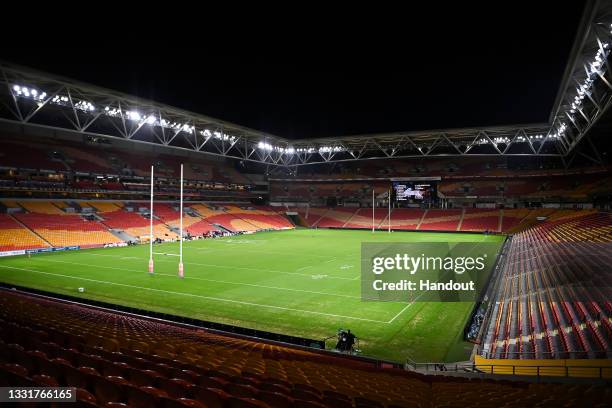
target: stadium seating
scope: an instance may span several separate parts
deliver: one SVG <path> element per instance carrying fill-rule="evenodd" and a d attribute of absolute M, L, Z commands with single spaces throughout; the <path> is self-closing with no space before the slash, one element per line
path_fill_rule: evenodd
<path fill-rule="evenodd" d="M 419 226 L 419 230 L 433 230 L 452 231 L 456 231 L 458 227 L 461 218 L 462 212 L 461 210 L 451 210 L 431 209 L 427 210 Z"/>
<path fill-rule="evenodd" d="M 393 209 L 391 216 L 391 225 L 392 229 L 403 230 L 416 230 L 419 226 L 425 212 L 424 210 L 418 209 L 398 208 L 400 209 Z M 388 220 L 385 226 L 385 222 L 383 222 L 383 227 L 388 227 Z"/>
<path fill-rule="evenodd" d="M 470 208 L 465 210 L 461 220 L 460 227 L 460 231 L 483 231 L 498 232 L 500 229 L 500 223 L 502 215 L 501 210 L 491 209 L 482 209 Z"/>
<path fill-rule="evenodd" d="M 206 332 L 41 298 L 5 291 L 0 298 L 0 319 L 4 329 L 0 334 L 0 385 L 25 386 L 44 385 L 77 386 L 77 398 L 81 406 L 115 406 L 125 404 L 133 407 L 174 406 L 209 407 L 360 407 L 364 408 L 387 407 L 473 406 L 488 407 L 561 406 L 578 402 L 594 407 L 606 406 L 610 390 L 598 385 L 538 384 L 422 375 L 401 370 L 377 368 L 371 363 Z"/>
<path fill-rule="evenodd" d="M 11 139 L 3 136 L 0 140 L 0 161 L 3 167 L 8 167 L 32 169 L 42 169 L 58 171 L 65 171 L 69 168 L 59 160 L 53 159 L 51 155 L 52 147 L 40 144 L 30 143 L 30 141 L 15 141 L 22 138 Z M 27 155 L 23 153 L 27 151 Z"/>
<path fill-rule="evenodd" d="M 94 221 L 88 221 L 77 215 L 69 215 L 67 214 L 57 215 L 46 213 L 15 213 L 14 217 L 51 245 L 54 246 L 70 246 L 77 245 L 83 247 L 98 246 L 106 244 L 122 242 L 112 234 L 101 223 Z"/>
<path fill-rule="evenodd" d="M 108 228 L 121 230 L 135 238 L 148 237 L 150 234 L 150 220 L 145 218 L 138 213 L 119 210 L 101 214 L 105 220 L 103 222 Z M 164 240 L 177 239 L 178 235 L 166 227 L 161 221 L 154 219 L 153 222 L 153 233 L 154 237 Z"/>
<path fill-rule="evenodd" d="M 530 209 L 503 209 L 502 212 L 502 224 L 501 231 L 505 232 L 509 231 L 518 226 L 522 221 L 526 219 L 530 212 Z"/>
<path fill-rule="evenodd" d="M 65 155 L 67 164 L 73 169 L 83 172 L 102 174 L 109 174 L 115 172 L 111 165 L 106 159 L 104 155 L 99 154 L 99 152 L 91 151 L 76 147 L 76 146 L 61 146 L 61 152 Z"/>
<path fill-rule="evenodd" d="M 337 208 L 331 208 L 324 213 L 319 220 L 314 224 L 318 227 L 333 227 L 340 228 L 344 226 L 346 222 L 350 220 L 354 214 L 359 210 L 355 208 L 345 208 L 339 207 Z M 311 209 L 312 211 L 316 209 Z"/>
<path fill-rule="evenodd" d="M 604 271 L 608 271 L 612 259 L 609 245 L 612 241 L 612 218 L 611 214 L 579 211 L 560 211 L 552 220 L 533 225 L 525 231 L 515 234 L 511 241 L 503 268 L 485 337 L 483 354 L 495 358 L 612 358 L 612 306 L 607 279 Z"/>
<path fill-rule="evenodd" d="M 4 214 L 0 214 L 0 251 L 9 251 L 40 248 L 48 247 L 50 245 L 47 243 L 29 229 L 25 228 L 9 215 Z"/>
<path fill-rule="evenodd" d="M 229 214 L 235 215 L 247 222 L 261 229 L 278 229 L 293 228 L 292 224 L 284 217 L 273 211 L 268 207 L 261 206 L 257 207 L 250 206 L 224 205 L 224 211 Z"/>
<path fill-rule="evenodd" d="M 387 217 L 388 215 L 388 209 L 374 209 L 374 220 L 372 216 L 373 212 L 371 208 L 360 208 L 353 214 L 343 226 L 343 228 L 366 228 L 371 229 L 373 224 L 375 229 L 383 228 L 382 224 L 385 223 L 385 226 L 388 227 Z"/>
<path fill-rule="evenodd" d="M 209 224 L 213 225 L 218 225 L 227 230 L 233 232 L 254 232 L 260 229 L 258 226 L 245 220 L 235 213 L 227 213 L 224 207 L 211 207 L 201 204 L 192 205 L 192 208 L 197 211 L 200 216 Z"/>
<path fill-rule="evenodd" d="M 193 236 L 200 236 L 218 230 L 208 222 L 199 217 L 195 217 L 185 213 L 183 215 L 183 229 Z M 178 229 L 180 225 L 180 212 L 174 209 L 170 204 L 164 203 L 158 203 L 154 205 L 154 215 L 162 220 L 167 225 Z M 149 209 L 149 204 L 140 204 L 145 207 Z"/>
<path fill-rule="evenodd" d="M 218 225 L 227 230 L 234 232 L 253 232 L 261 230 L 294 228 L 290 221 L 269 207 L 259 206 L 241 206 L 233 204 L 220 204 L 215 208 L 201 204 L 195 204 L 191 206 L 209 225 Z M 205 228 L 205 223 L 200 225 Z"/>
<path fill-rule="evenodd" d="M 314 227 L 321 218 L 327 211 L 327 208 L 317 207 L 309 207 L 307 208 L 303 207 L 292 209 L 298 213 L 302 221 L 309 227 Z"/>
<path fill-rule="evenodd" d="M 65 214 L 55 203 L 48 201 L 20 201 L 19 203 L 22 207 L 31 212 L 42 214 Z"/>
<path fill-rule="evenodd" d="M 117 211 L 122 208 L 122 203 L 120 202 L 97 201 L 92 201 L 94 202 L 87 202 L 86 204 L 93 208 L 98 212 L 110 212 Z"/>

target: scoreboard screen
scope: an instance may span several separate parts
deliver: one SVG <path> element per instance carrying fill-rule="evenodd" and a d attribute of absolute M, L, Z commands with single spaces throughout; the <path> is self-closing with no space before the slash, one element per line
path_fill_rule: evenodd
<path fill-rule="evenodd" d="M 437 195 L 436 192 L 436 184 L 432 182 L 416 181 L 393 181 L 393 187 L 397 201 L 421 201 L 435 199 Z"/>

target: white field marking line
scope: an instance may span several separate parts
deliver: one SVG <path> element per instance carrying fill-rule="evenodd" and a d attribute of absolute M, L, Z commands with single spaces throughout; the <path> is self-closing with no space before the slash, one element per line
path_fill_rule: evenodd
<path fill-rule="evenodd" d="M 136 289 L 171 294 L 181 296 L 194 297 L 221 302 L 225 302 L 259 307 L 283 310 L 303 313 L 307 313 L 326 316 L 364 321 L 383 324 L 387 324 L 387 322 L 383 321 L 364 318 L 340 315 L 285 307 L 260 304 L 249 302 L 192 294 L 138 286 L 100 280 L 46 272 L 4 265 L 0 265 L 0 268 L 14 269 L 39 274 L 55 276 L 97 283 L 126 287 Z"/>
<path fill-rule="evenodd" d="M 206 266 L 222 268 L 229 269 L 234 269 L 249 270 L 259 272 L 265 272 L 283 274 L 304 276 L 306 277 L 310 277 L 313 275 L 294 272 L 281 271 L 269 269 L 263 269 L 247 267 L 233 266 L 213 264 L 208 264 L 189 262 L 189 265 Z M 82 253 L 83 255 L 98 256 L 102 256 L 116 258 L 121 258 L 121 257 L 114 255 L 91 253 Z M 328 276 L 328 279 L 332 279 L 347 280 L 351 281 L 354 278 L 350 278 L 335 276 Z M 160 259 L 156 259 L 155 262 L 175 262 L 175 261 Z"/>
<path fill-rule="evenodd" d="M 398 317 L 409 307 L 417 301 L 425 292 L 423 291 L 414 299 L 407 305 L 396 315 L 390 320 L 386 323 L 391 323 Z M 438 281 L 442 279 L 440 278 L 435 282 L 437 283 Z"/>
<path fill-rule="evenodd" d="M 408 304 L 399 312 L 390 320 L 386 323 L 391 323 L 398 317 L 408 308 L 416 302 L 425 292 L 423 292 L 420 294 Z"/>
<path fill-rule="evenodd" d="M 408 304 L 399 312 L 391 319 L 386 323 L 390 324 L 391 323 L 398 317 L 408 308 L 416 301 L 416 299 L 414 300 Z"/>
<path fill-rule="evenodd" d="M 190 279 L 218 283 L 246 286 L 256 287 L 268 289 L 272 289 L 286 291 L 291 291 L 314 294 L 324 295 L 336 297 L 343 297 L 360 299 L 360 296 L 347 295 L 305 290 L 299 289 L 285 288 L 262 285 L 239 282 L 232 282 L 198 277 L 186 276 L 185 279 Z M 44 259 L 45 262 L 50 262 L 70 264 L 72 265 L 87 266 L 95 268 L 101 268 L 117 270 L 121 271 L 142 273 L 142 270 L 129 269 L 107 266 L 96 265 L 64 261 L 56 260 Z M 156 275 L 172 277 L 177 277 L 173 274 L 156 273 L 154 274 Z"/>
<path fill-rule="evenodd" d="M 158 252 L 154 252 L 152 253 L 158 255 L 175 256 L 180 256 L 179 254 L 167 253 Z M 136 259 L 138 259 L 137 257 Z"/>
<path fill-rule="evenodd" d="M 277 255 L 283 255 L 298 254 L 298 252 L 282 251 L 274 251 L 255 249 L 243 248 L 239 248 L 243 252 L 253 252 L 266 254 Z M 299 252 L 300 255 L 304 255 L 309 256 L 321 258 L 329 258 L 328 256 L 308 253 Z M 189 249 L 197 250 L 202 251 L 206 251 L 209 249 L 205 248 L 193 247 L 185 246 L 184 249 L 188 248 Z M 212 248 L 209 250 L 217 250 Z M 221 247 L 217 249 L 224 248 Z"/>

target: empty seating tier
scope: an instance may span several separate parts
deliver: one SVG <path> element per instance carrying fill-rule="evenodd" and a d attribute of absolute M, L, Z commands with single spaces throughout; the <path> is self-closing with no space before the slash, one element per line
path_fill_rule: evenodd
<path fill-rule="evenodd" d="M 321 227 L 333 227 L 340 228 L 344 226 L 347 221 L 359 210 L 355 208 L 334 208 L 330 209 L 323 214 L 316 224 L 316 226 Z"/>
<path fill-rule="evenodd" d="M 371 363 L 211 333 L 51 300 L 5 291 L 0 298 L 0 319 L 3 329 L 0 333 L 0 386 L 74 386 L 81 406 L 120 406 L 124 404 L 134 407 L 288 407 L 424 407 L 443 406 L 520 407 L 537 405 L 545 402 L 547 406 L 565 406 L 573 403 L 603 408 L 610 397 L 610 390 L 603 385 L 531 384 L 516 382 L 429 376 L 392 369 L 378 369 Z"/>
<path fill-rule="evenodd" d="M 29 213 L 17 213 L 14 217 L 53 246 L 68 246 L 77 245 L 85 247 L 90 246 L 96 246 L 113 243 L 118 243 L 122 241 L 110 233 L 106 227 L 97 221 L 88 221 L 78 215 L 60 215 Z"/>
<path fill-rule="evenodd" d="M 459 224 L 462 212 L 461 210 L 447 210 L 431 209 L 426 212 L 418 230 L 433 230 L 456 231 Z"/>
<path fill-rule="evenodd" d="M 9 215 L 4 214 L 0 214 L 0 251 L 9 251 L 40 248 L 48 247 L 49 245 L 32 231 L 25 228 Z"/>
<path fill-rule="evenodd" d="M 501 212 L 500 210 L 492 209 L 466 209 L 463 215 L 460 227 L 460 231 L 488 231 L 495 232 L 499 231 Z"/>
<path fill-rule="evenodd" d="M 522 232 L 515 234 L 509 244 L 499 279 L 498 288 L 491 304 L 482 353 L 490 358 L 612 358 L 612 310 L 609 266 L 612 262 L 612 217 L 606 213 L 585 214 L 581 212 L 569 211 L 558 215 L 555 220 L 539 223 Z"/>

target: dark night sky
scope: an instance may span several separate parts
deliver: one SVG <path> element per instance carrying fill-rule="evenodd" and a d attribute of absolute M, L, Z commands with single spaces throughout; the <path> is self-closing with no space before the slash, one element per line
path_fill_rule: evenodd
<path fill-rule="evenodd" d="M 50 41 L 42 47 L 30 47 L 22 43 L 19 49 L 4 46 L 0 53 L 2 59 L 144 97 L 289 138 L 313 137 L 454 127 L 498 125 L 547 121 L 569 54 L 583 7 L 583 2 L 517 2 L 490 5 L 443 7 L 437 3 L 428 10 L 403 11 L 401 16 L 388 21 L 377 15 L 368 22 L 357 22 L 346 28 L 337 26 L 333 33 L 319 27 L 316 20 L 299 36 L 290 36 L 281 31 L 269 32 L 262 40 L 247 34 L 222 44 L 211 31 L 203 30 L 190 34 L 188 43 L 175 38 L 135 39 L 132 47 L 128 38 L 112 44 L 102 42 L 65 48 L 66 41 Z M 285 43 L 271 40 L 285 39 Z"/>

